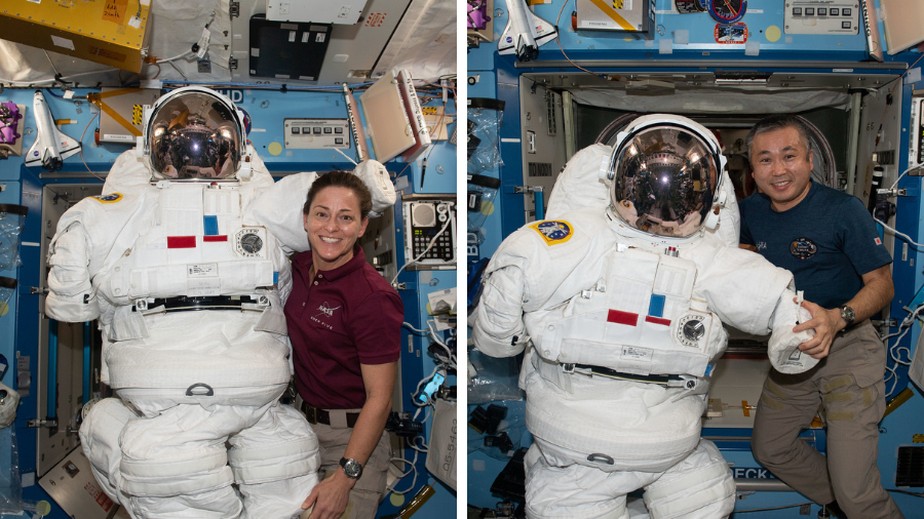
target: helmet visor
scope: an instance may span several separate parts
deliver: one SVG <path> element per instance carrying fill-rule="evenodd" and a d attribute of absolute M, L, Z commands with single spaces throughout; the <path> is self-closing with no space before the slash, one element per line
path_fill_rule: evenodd
<path fill-rule="evenodd" d="M 217 97 L 201 91 L 190 91 L 176 96 L 157 108 L 149 124 L 149 143 L 151 164 L 157 177 L 175 179 L 222 179 L 233 178 L 239 166 L 241 149 L 239 122 L 231 107 Z"/>
<path fill-rule="evenodd" d="M 613 174 L 612 203 L 616 213 L 625 223 L 643 232 L 658 236 L 680 238 L 688 237 L 699 231 L 712 204 L 718 178 L 716 157 L 699 135 L 679 126 L 664 124 L 644 128 L 634 135 L 628 136 L 624 143 L 616 148 L 610 164 Z"/>

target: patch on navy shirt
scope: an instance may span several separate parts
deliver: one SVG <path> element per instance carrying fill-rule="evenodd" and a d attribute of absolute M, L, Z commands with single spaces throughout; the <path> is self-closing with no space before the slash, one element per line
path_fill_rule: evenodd
<path fill-rule="evenodd" d="M 529 227 L 533 229 L 543 237 L 547 245 L 552 245 L 568 241 L 573 235 L 573 227 L 568 222 L 559 220 L 548 220 L 533 223 Z"/>
<path fill-rule="evenodd" d="M 110 194 L 104 195 L 98 195 L 92 197 L 102 203 L 115 203 L 120 201 L 123 197 L 122 193 L 115 192 Z"/>
<path fill-rule="evenodd" d="M 817 251 L 817 247 L 815 243 L 807 238 L 801 237 L 794 240 L 790 244 L 790 252 L 796 259 L 805 260 L 811 258 Z"/>

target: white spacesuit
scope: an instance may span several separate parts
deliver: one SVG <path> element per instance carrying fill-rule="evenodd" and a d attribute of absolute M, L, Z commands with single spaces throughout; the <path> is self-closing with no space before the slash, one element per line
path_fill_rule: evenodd
<path fill-rule="evenodd" d="M 736 212 L 737 206 L 728 196 L 720 147 L 711 132 L 687 118 L 652 114 L 630 122 L 603 161 L 604 146 L 596 145 L 576 154 L 562 174 L 550 200 L 549 219 L 528 224 L 506 238 L 490 261 L 472 324 L 475 347 L 489 355 L 507 358 L 526 350 L 519 383 L 526 392 L 526 424 L 535 439 L 526 456 L 526 513 L 530 518 L 627 518 L 626 495 L 642 488 L 651 518 L 715 519 L 732 513 L 735 486 L 726 462 L 712 443 L 699 437 L 713 362 L 727 347 L 726 323 L 751 334 L 771 333 L 770 356 L 774 365 L 792 371 L 808 369 L 814 362 L 796 349 L 811 333 L 792 334 L 794 324 L 809 315 L 794 302 L 791 273 L 770 264 L 762 256 L 737 248 L 737 214 L 725 215 L 723 208 Z M 609 192 L 609 204 L 591 193 L 599 171 Z"/>
<path fill-rule="evenodd" d="M 316 437 L 304 417 L 294 408 L 277 402 L 290 381 L 291 363 L 283 307 L 291 285 L 288 253 L 309 248 L 300 213 L 315 173 L 292 174 L 275 183 L 246 140 L 243 116 L 226 97 L 204 87 L 185 87 L 166 94 L 154 104 L 145 123 L 143 141 L 116 161 L 101 195 L 82 200 L 63 214 L 50 247 L 46 315 L 64 322 L 98 320 L 103 335 L 102 379 L 119 398 L 106 398 L 89 406 L 80 429 L 81 444 L 103 489 L 134 517 L 209 518 L 283 518 L 299 516 L 300 506 L 318 480 L 319 455 Z M 356 169 L 377 196 L 394 204 L 394 191 L 381 163 L 364 163 Z"/>

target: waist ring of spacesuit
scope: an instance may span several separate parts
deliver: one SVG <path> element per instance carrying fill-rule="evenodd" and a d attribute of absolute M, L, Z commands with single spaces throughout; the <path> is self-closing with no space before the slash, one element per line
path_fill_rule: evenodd
<path fill-rule="evenodd" d="M 610 368 L 583 364 L 563 363 L 561 366 L 563 371 L 570 374 L 573 373 L 582 374 L 590 376 L 601 376 L 618 380 L 622 380 L 649 383 L 671 387 L 681 387 L 687 389 L 693 389 L 699 384 L 699 378 L 694 376 L 684 375 L 659 375 L 653 374 L 645 375 L 621 372 Z"/>
<path fill-rule="evenodd" d="M 181 296 L 166 298 L 143 299 L 135 302 L 133 310 L 144 314 L 153 313 L 185 311 L 220 310 L 245 310 L 262 311 L 271 305 L 266 297 L 244 296 Z"/>

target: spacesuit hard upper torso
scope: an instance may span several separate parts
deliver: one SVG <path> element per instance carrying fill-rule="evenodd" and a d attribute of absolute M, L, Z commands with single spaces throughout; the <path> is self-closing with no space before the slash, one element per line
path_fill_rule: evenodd
<path fill-rule="evenodd" d="M 290 378 L 289 353 L 282 304 L 290 285 L 289 262 L 275 236 L 251 209 L 261 195 L 274 199 L 300 179 L 292 178 L 278 186 L 271 182 L 160 182 L 89 198 L 78 203 L 62 217 L 51 260 L 50 293 L 46 308 L 50 316 L 69 321 L 94 319 L 96 306 L 107 345 L 104 352 L 105 381 L 128 396 L 141 389 L 146 399 L 158 394 L 180 400 L 195 400 L 201 390 L 229 388 L 209 395 L 209 403 L 221 402 L 222 395 L 243 404 L 242 395 L 253 394 L 257 403 L 275 400 Z M 63 294 L 79 294 L 89 275 L 93 288 L 87 301 L 61 303 Z M 85 275 L 67 275 L 69 268 L 78 268 L 82 262 Z M 87 249 L 72 243 L 87 243 Z"/>
<path fill-rule="evenodd" d="M 571 452 L 576 460 L 609 470 L 639 469 L 662 470 L 684 456 L 698 443 L 710 363 L 724 351 L 727 337 L 721 321 L 753 333 L 766 333 L 780 294 L 792 278 L 787 271 L 770 266 L 758 256 L 730 246 L 713 236 L 672 248 L 668 243 L 617 232 L 619 225 L 594 208 L 527 225 L 507 238 L 492 259 L 488 271 L 522 287 L 505 291 L 506 283 L 487 284 L 482 298 L 492 310 L 503 306 L 490 303 L 498 295 L 493 287 L 504 291 L 504 297 L 522 297 L 522 332 L 531 339 L 520 382 L 527 394 L 527 426 L 536 437 L 551 440 L 564 452 Z M 517 348 L 500 347 L 484 335 L 485 330 L 504 326 L 503 312 L 494 316 L 478 313 L 474 334 L 479 350 L 502 357 L 516 353 Z M 587 456 L 596 455 L 615 463 L 598 463 Z M 507 327 L 517 327 L 517 318 L 506 322 Z"/>

